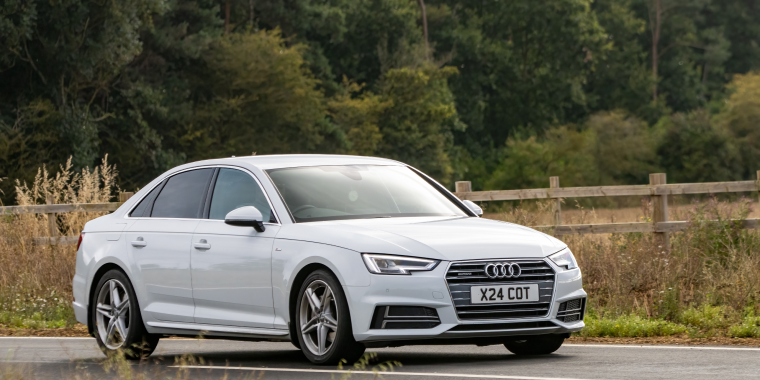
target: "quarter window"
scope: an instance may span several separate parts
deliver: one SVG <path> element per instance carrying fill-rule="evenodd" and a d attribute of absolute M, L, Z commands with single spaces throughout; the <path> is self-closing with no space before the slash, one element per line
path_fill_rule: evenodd
<path fill-rule="evenodd" d="M 156 197 L 162 186 L 162 184 L 159 184 L 139 203 L 137 207 L 135 207 L 129 215 L 131 217 L 149 217 L 151 207 Z"/>
<path fill-rule="evenodd" d="M 200 218 L 206 192 L 213 169 L 201 169 L 184 172 L 170 177 L 168 181 L 156 199 L 152 210 L 151 217 L 166 218 Z"/>
<path fill-rule="evenodd" d="M 254 206 L 261 212 L 264 221 L 276 223 L 276 220 L 273 215 L 266 197 L 258 184 L 250 174 L 235 169 L 221 168 L 214 187 L 209 214 L 209 219 L 223 220 L 227 213 L 235 209 L 246 206 Z"/>

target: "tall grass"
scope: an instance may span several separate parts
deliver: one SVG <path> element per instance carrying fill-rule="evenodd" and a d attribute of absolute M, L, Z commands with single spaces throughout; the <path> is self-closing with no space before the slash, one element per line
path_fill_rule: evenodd
<path fill-rule="evenodd" d="M 743 219 L 752 214 L 754 203 L 748 199 L 725 201 L 708 198 L 671 208 L 671 220 L 685 220 L 689 222 L 687 231 L 671 233 L 671 250 L 658 246 L 651 233 L 633 233 L 561 236 L 575 254 L 584 273 L 584 287 L 589 294 L 589 306 L 587 335 L 643 336 L 682 334 L 697 336 L 721 335 L 743 337 L 760 337 L 760 231 L 741 229 L 732 219 Z M 34 245 L 34 238 L 49 235 L 46 215 L 3 215 L 0 225 L 0 324 L 23 327 L 58 327 L 75 323 L 71 311 L 71 282 L 74 272 L 75 250 L 73 246 Z M 86 203 L 109 202 L 118 190 L 115 185 L 116 170 L 104 159 L 100 167 L 75 173 L 68 162 L 54 176 L 42 167 L 31 185 L 16 183 L 16 197 L 20 205 L 44 204 L 48 199 L 54 203 Z M 639 209 L 625 209 L 622 218 L 615 218 L 615 210 L 600 211 L 564 204 L 566 224 L 577 224 L 632 219 L 651 222 L 651 204 L 643 198 Z M 541 225 L 552 219 L 551 202 L 538 201 L 498 210 L 491 206 L 489 217 L 530 226 Z M 74 212 L 57 216 L 56 224 L 61 235 L 77 236 L 85 222 L 103 214 Z"/>
<path fill-rule="evenodd" d="M 721 202 L 713 198 L 681 208 L 674 219 L 689 221 L 688 230 L 671 234 L 671 250 L 656 244 L 652 233 L 628 233 L 597 235 L 569 235 L 560 237 L 575 254 L 584 275 L 584 288 L 589 294 L 590 319 L 616 321 L 619 317 L 631 315 L 680 324 L 693 335 L 713 335 L 728 334 L 759 337 L 755 316 L 760 310 L 760 232 L 753 230 L 740 229 L 740 224 L 730 220 L 742 220 L 752 212 L 753 201 L 742 199 L 735 202 Z M 499 219 L 526 225 L 536 225 L 538 221 L 547 219 L 546 213 L 550 213 L 549 201 L 514 207 L 493 216 Z M 595 211 L 577 207 L 574 219 L 566 223 L 588 223 L 593 220 Z M 638 220 L 651 221 L 651 205 L 643 199 Z M 635 330 L 629 318 L 609 326 Z M 657 335 L 670 335 L 682 330 L 659 324 L 670 327 Z M 588 330 L 589 335 L 602 325 L 591 323 Z M 741 333 L 728 327 L 740 324 L 745 326 Z M 608 331 L 599 335 L 611 335 Z M 622 333 L 617 336 L 629 336 Z"/>
<path fill-rule="evenodd" d="M 71 287 L 75 263 L 75 246 L 35 245 L 34 238 L 50 236 L 47 216 L 43 214 L 0 215 L 0 324 L 18 327 L 59 327 L 75 323 L 71 308 Z M 40 204 L 89 203 L 109 202 L 118 189 L 115 185 L 116 169 L 108 164 L 106 155 L 101 165 L 93 170 L 86 168 L 77 173 L 73 171 L 70 158 L 53 177 L 46 167 L 40 168 L 32 184 L 16 182 L 16 199 L 18 205 L 23 206 Z M 57 215 L 55 222 L 58 234 L 66 236 L 77 236 L 86 222 L 105 213 L 72 212 Z"/>

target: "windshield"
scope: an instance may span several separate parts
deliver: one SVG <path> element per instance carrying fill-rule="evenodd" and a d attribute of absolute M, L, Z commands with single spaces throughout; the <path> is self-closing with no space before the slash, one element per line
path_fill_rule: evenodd
<path fill-rule="evenodd" d="M 279 191 L 296 222 L 392 217 L 438 216 L 467 216 L 463 211 L 417 174 L 407 167 L 391 166 L 351 165 L 353 166 L 327 166 L 275 169 L 267 171 Z"/>

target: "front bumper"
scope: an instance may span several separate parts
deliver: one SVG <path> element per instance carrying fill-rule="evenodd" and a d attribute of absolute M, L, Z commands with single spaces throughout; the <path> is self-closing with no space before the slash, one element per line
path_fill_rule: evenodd
<path fill-rule="evenodd" d="M 559 306 L 562 302 L 587 296 L 583 288 L 580 269 L 564 270 L 550 263 L 556 272 L 554 294 L 548 315 L 543 317 L 518 318 L 491 320 L 459 320 L 445 280 L 448 263 L 443 262 L 430 272 L 415 272 L 411 275 L 372 275 L 369 287 L 344 287 L 352 317 L 352 326 L 355 340 L 362 342 L 405 341 L 468 338 L 488 338 L 548 334 L 562 334 L 580 331 L 585 325 L 582 320 L 568 323 L 556 319 Z M 419 329 L 371 329 L 370 325 L 376 306 L 422 306 L 436 309 L 441 324 L 433 328 Z"/>

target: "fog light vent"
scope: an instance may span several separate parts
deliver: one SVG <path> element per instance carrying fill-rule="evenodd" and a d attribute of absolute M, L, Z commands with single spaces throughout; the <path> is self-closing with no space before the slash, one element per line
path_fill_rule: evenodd
<path fill-rule="evenodd" d="M 561 303 L 557 315 L 557 319 L 561 321 L 566 323 L 578 321 L 583 319 L 585 311 L 586 298 L 580 298 Z"/>
<path fill-rule="evenodd" d="M 434 308 L 413 306 L 377 306 L 372 319 L 371 329 L 423 329 L 432 328 L 440 325 L 440 320 L 436 310 Z"/>

